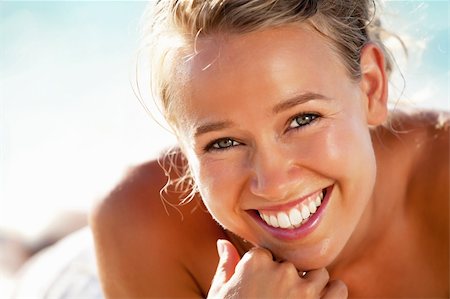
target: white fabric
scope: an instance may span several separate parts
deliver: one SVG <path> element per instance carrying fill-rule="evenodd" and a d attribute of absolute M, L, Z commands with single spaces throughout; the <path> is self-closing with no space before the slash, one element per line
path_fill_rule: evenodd
<path fill-rule="evenodd" d="M 16 285 L 12 293 L 12 298 L 43 299 L 97 299 L 104 298 L 98 278 L 93 241 L 90 229 L 86 227 L 68 236 L 31 258 L 24 266 L 19 273 Z"/>

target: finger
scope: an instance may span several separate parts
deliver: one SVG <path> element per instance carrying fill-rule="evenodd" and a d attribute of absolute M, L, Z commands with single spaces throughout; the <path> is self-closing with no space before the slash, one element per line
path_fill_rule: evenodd
<path fill-rule="evenodd" d="M 344 299 L 348 298 L 348 291 L 347 287 L 343 281 L 339 280 L 334 280 L 329 282 L 324 291 L 325 291 L 322 297 L 320 298 L 325 299 Z"/>
<path fill-rule="evenodd" d="M 326 286 L 329 281 L 329 275 L 328 271 L 324 268 L 320 268 L 320 269 L 310 271 L 301 277 L 310 283 L 314 286 L 315 291 L 319 292 L 323 290 Z"/>
<path fill-rule="evenodd" d="M 253 248 L 249 250 L 246 254 L 245 253 L 242 259 L 244 263 L 247 259 L 258 259 L 258 260 L 262 259 L 270 261 L 274 261 L 274 258 L 272 254 L 268 249 L 261 247 L 253 247 Z"/>
<path fill-rule="evenodd" d="M 237 250 L 233 244 L 227 240 L 219 239 L 217 242 L 217 248 L 220 260 L 219 261 L 217 268 L 211 287 L 210 291 L 216 292 L 224 284 L 231 278 L 235 271 L 236 266 L 240 259 L 240 257 Z"/>

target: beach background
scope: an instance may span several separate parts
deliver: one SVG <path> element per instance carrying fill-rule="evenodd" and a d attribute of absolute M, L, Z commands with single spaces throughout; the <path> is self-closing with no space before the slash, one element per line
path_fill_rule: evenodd
<path fill-rule="evenodd" d="M 26 239 L 34 238 L 62 213 L 69 211 L 84 214 L 121 178 L 129 167 L 156 157 L 161 150 L 175 142 L 173 136 L 153 121 L 141 106 L 132 90 L 135 55 L 139 45 L 138 27 L 147 2 L 137 1 L 0 1 L 0 231 L 12 233 Z M 450 110 L 449 97 L 449 1 L 384 1 L 384 24 L 402 38 L 408 48 L 408 57 L 402 54 L 400 44 L 393 39 L 389 43 L 393 52 L 398 54 L 396 61 L 401 71 L 396 73 L 391 91 L 392 107 L 400 105 Z M 148 95 L 144 95 L 144 100 L 151 101 Z"/>

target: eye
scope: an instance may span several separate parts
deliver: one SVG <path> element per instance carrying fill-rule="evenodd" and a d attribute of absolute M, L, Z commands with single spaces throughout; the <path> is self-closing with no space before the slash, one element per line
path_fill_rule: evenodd
<path fill-rule="evenodd" d="M 304 113 L 306 114 L 301 114 L 294 117 L 291 121 L 289 125 L 289 128 L 295 129 L 298 128 L 311 124 L 313 121 L 319 117 L 319 115 L 310 113 Z"/>
<path fill-rule="evenodd" d="M 224 138 L 213 141 L 213 142 L 206 146 L 205 150 L 207 151 L 214 150 L 223 150 L 228 149 L 232 147 L 242 144 L 230 138 Z"/>

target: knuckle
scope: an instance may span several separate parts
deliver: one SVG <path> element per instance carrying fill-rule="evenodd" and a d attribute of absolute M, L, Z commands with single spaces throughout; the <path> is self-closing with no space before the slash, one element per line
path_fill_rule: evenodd
<path fill-rule="evenodd" d="M 298 278 L 299 278 L 299 275 L 297 270 L 293 264 L 289 262 L 282 262 L 284 263 L 280 263 L 278 267 L 278 271 L 280 271 L 283 276 L 292 276 Z"/>
<path fill-rule="evenodd" d="M 328 281 L 330 278 L 328 271 L 324 268 L 320 268 L 306 273 L 306 275 L 304 276 L 307 281 L 319 281 L 323 282 L 324 281 Z"/>
<path fill-rule="evenodd" d="M 267 250 L 262 248 L 254 248 L 249 251 L 245 254 L 241 260 L 241 264 L 247 269 L 257 269 L 266 265 L 273 262 L 271 253 Z"/>
<path fill-rule="evenodd" d="M 250 257 L 250 259 L 254 260 L 263 261 L 268 261 L 272 262 L 273 260 L 272 255 L 267 249 L 261 248 L 253 248 L 255 249 L 251 249 L 248 253 Z"/>
<path fill-rule="evenodd" d="M 335 290 L 336 297 L 339 298 L 347 298 L 348 294 L 348 290 L 346 285 L 343 281 L 339 280 L 336 280 L 332 282 L 332 283 Z"/>
<path fill-rule="evenodd" d="M 330 278 L 329 272 L 328 272 L 326 268 L 321 268 L 319 271 L 320 276 L 325 280 L 327 280 L 327 282 Z"/>
<path fill-rule="evenodd" d="M 298 286 L 298 293 L 301 294 L 301 298 L 316 298 L 318 293 L 314 285 L 310 283 L 302 283 L 302 284 Z"/>

